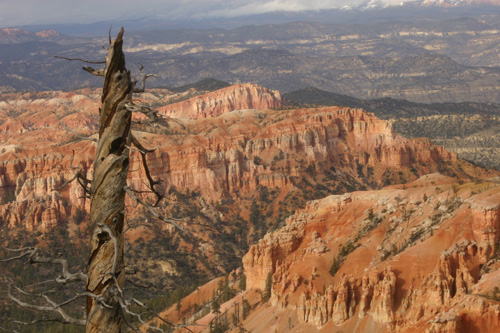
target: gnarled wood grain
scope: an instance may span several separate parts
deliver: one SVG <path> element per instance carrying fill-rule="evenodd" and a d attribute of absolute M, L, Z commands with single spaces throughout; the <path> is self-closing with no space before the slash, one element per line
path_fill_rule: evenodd
<path fill-rule="evenodd" d="M 87 332 L 120 332 L 121 320 L 120 298 L 124 282 L 124 274 L 123 252 L 124 242 L 123 235 L 125 190 L 129 161 L 129 149 L 131 141 L 131 113 L 126 109 L 126 105 L 132 102 L 133 83 L 125 65 L 125 59 L 122 48 L 123 27 L 115 40 L 111 43 L 106 60 L 106 66 L 104 70 L 104 83 L 102 95 L 102 107 L 100 111 L 99 139 L 96 157 L 94 164 L 94 174 L 91 186 L 91 203 L 90 212 L 92 232 L 90 238 L 91 252 L 88 264 L 88 276 L 87 291 L 96 296 L 87 298 Z"/>

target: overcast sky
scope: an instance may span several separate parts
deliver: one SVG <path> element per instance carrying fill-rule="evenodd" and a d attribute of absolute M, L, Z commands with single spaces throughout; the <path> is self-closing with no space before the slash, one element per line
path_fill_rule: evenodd
<path fill-rule="evenodd" d="M 0 27 L 6 27 L 20 25 L 66 23 L 89 23 L 116 19 L 137 17 L 143 15 L 159 15 L 165 18 L 180 18 L 189 17 L 193 18 L 212 17 L 230 17 L 253 14 L 258 14 L 275 11 L 293 11 L 337 8 L 348 5 L 355 6 L 368 0 L 238 0 L 107 0 L 0 0 Z M 397 4 L 408 0 L 381 0 L 386 3 Z"/>

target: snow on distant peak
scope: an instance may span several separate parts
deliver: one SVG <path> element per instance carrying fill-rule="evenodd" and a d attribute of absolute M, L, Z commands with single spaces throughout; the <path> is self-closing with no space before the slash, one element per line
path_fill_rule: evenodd
<path fill-rule="evenodd" d="M 452 7 L 464 6 L 485 5 L 491 5 L 500 6 L 500 0 L 423 0 L 425 1 L 421 1 L 421 5 L 426 6 L 431 6 Z"/>
<path fill-rule="evenodd" d="M 414 6 L 424 6 L 429 7 L 433 6 L 446 7 L 472 6 L 483 5 L 489 5 L 500 6 L 500 0 L 370 0 L 361 3 L 357 8 L 362 10 L 381 9 L 390 7 L 394 7 L 407 5 Z"/>

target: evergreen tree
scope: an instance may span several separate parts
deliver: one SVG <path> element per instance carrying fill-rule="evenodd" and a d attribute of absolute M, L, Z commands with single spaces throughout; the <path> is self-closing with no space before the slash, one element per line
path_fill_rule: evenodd
<path fill-rule="evenodd" d="M 264 291 L 262 297 L 262 302 L 266 302 L 270 299 L 271 295 L 272 283 L 272 274 L 273 273 L 269 272 L 266 279 Z"/>

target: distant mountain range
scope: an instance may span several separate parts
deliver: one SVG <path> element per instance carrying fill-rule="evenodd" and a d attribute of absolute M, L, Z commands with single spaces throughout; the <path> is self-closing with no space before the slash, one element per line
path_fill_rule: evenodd
<path fill-rule="evenodd" d="M 427 103 L 440 102 L 500 102 L 500 14 L 491 13 L 450 19 L 403 21 L 356 24 L 301 22 L 240 27 L 233 29 L 182 29 L 172 30 L 126 31 L 124 49 L 132 71 L 138 71 L 138 63 L 144 64 L 147 71 L 159 75 L 148 82 L 150 86 L 179 86 L 193 83 L 211 77 L 229 83 L 250 82 L 283 92 L 287 92 L 312 86 L 320 89 L 365 99 L 387 97 Z M 81 64 L 54 58 L 53 55 L 99 61 L 103 59 L 108 37 L 77 37 L 61 35 L 51 30 L 34 33 L 18 29 L 2 29 L 0 35 L 0 92 L 31 90 L 63 90 L 100 85 L 100 80 L 79 69 Z"/>
<path fill-rule="evenodd" d="M 266 14 L 273 24 L 241 26 L 236 28 L 143 30 L 145 21 L 137 19 L 133 29 L 126 28 L 124 49 L 132 72 L 138 70 L 138 63 L 144 64 L 147 71 L 159 75 L 148 82 L 149 86 L 166 87 L 187 85 L 210 77 L 230 83 L 251 82 L 284 92 L 311 87 L 364 99 L 389 97 L 423 103 L 448 102 L 500 102 L 500 7 L 470 6 L 473 2 L 424 2 L 420 1 L 376 11 L 347 10 L 310 12 L 305 16 L 287 13 Z M 103 47 L 108 43 L 108 26 L 101 29 L 100 37 L 84 37 L 64 34 L 57 30 L 34 31 L 16 28 L 0 29 L 0 92 L 31 90 L 65 90 L 100 85 L 100 80 L 80 70 L 80 64 L 54 58 L 53 55 L 98 61 L 103 59 L 105 51 Z M 292 19 L 306 17 L 317 22 L 298 21 L 279 24 L 278 15 Z M 254 19 L 248 17 L 237 21 L 241 25 Z M 437 7 L 430 4 L 443 5 L 452 3 L 455 7 Z M 156 21 L 147 21 L 150 29 L 156 26 Z M 356 16 L 357 20 L 343 22 Z M 376 1 L 364 4 L 376 5 Z"/>
<path fill-rule="evenodd" d="M 33 32 L 18 28 L 5 28 L 0 30 L 0 44 L 13 44 L 17 43 L 38 42 L 55 42 L 61 44 L 69 41 L 74 42 L 78 41 L 78 38 L 62 35 L 58 32 L 54 30 L 44 30 Z"/>
<path fill-rule="evenodd" d="M 226 11 L 208 3 L 196 9 L 184 12 L 180 9 L 179 13 L 169 11 L 165 8 L 153 8 L 124 15 L 103 21 L 83 23 L 48 24 L 16 26 L 28 31 L 55 30 L 62 34 L 86 36 L 96 36 L 105 34 L 111 26 L 124 26 L 127 31 L 169 30 L 178 29 L 222 28 L 229 29 L 249 25 L 279 24 L 297 21 L 312 21 L 324 23 L 376 23 L 396 21 L 406 22 L 418 19 L 448 19 L 472 15 L 486 15 L 500 11 L 500 0 L 414 0 L 407 1 L 385 0 L 371 0 L 369 1 L 345 1 L 327 6 L 311 5 L 309 10 L 295 10 L 286 6 L 286 2 L 277 2 L 271 7 L 280 9 L 267 11 L 256 11 L 238 9 L 238 3 L 228 7 Z"/>

